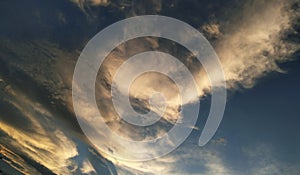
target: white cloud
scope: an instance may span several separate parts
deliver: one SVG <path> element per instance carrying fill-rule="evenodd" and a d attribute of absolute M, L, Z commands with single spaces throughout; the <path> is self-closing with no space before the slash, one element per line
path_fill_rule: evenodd
<path fill-rule="evenodd" d="M 257 1 L 246 3 L 242 8 L 240 13 L 233 17 L 234 23 L 231 23 L 223 28 L 224 32 L 216 46 L 216 50 L 221 60 L 225 75 L 230 86 L 233 88 L 235 84 L 240 84 L 246 87 L 253 87 L 257 79 L 262 77 L 272 71 L 281 71 L 277 65 L 277 62 L 281 62 L 288 61 L 290 54 L 294 53 L 300 47 L 296 45 L 283 40 L 283 33 L 291 29 L 291 26 L 294 14 L 284 9 L 289 5 L 291 1 Z"/>

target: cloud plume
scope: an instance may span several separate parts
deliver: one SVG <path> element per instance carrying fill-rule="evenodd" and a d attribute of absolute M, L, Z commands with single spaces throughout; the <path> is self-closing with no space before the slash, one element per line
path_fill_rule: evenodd
<path fill-rule="evenodd" d="M 291 56 L 299 49 L 299 44 L 289 41 L 288 35 L 298 33 L 293 29 L 295 20 L 299 15 L 299 11 L 290 9 L 294 1 L 283 2 L 281 1 L 255 1 L 251 2 L 246 2 L 236 12 L 234 16 L 228 17 L 228 21 L 219 21 L 215 20 L 199 28 L 207 33 L 208 38 L 213 38 L 213 45 L 220 59 L 226 79 L 229 90 L 236 90 L 241 86 L 245 88 L 251 88 L 256 84 L 257 80 L 265 76 L 274 71 L 283 72 L 278 64 L 292 60 Z M 109 76 L 104 79 L 105 75 L 101 73 L 102 80 L 109 84 L 112 80 L 112 78 L 118 67 L 129 57 L 138 52 L 160 48 L 164 43 L 159 40 L 149 38 L 144 40 L 138 40 L 130 42 L 119 47 L 107 60 L 104 64 L 103 68 Z M 162 89 L 168 87 L 167 96 L 176 97 L 178 93 L 170 86 L 165 85 L 168 81 L 159 81 L 163 77 L 150 75 L 144 75 L 144 77 L 136 81 L 137 86 L 132 87 L 134 90 L 131 96 L 143 100 L 147 100 L 149 92 L 154 91 L 154 87 L 159 87 Z M 197 98 L 200 98 L 208 93 L 210 88 L 210 81 L 204 69 L 197 70 L 196 67 L 202 67 L 199 63 L 194 63 L 195 58 L 191 55 L 183 54 L 184 55 L 181 59 L 190 69 L 194 76 L 199 88 L 199 93 Z M 144 164 L 133 164 L 129 162 L 118 162 L 120 166 L 131 167 L 140 171 L 156 174 L 152 168 L 144 167 Z M 214 174 L 224 174 L 226 170 L 221 168 L 217 168 L 215 162 L 207 164 L 209 170 Z M 170 104 L 169 114 L 174 118 L 164 118 L 170 122 L 177 119 L 175 112 L 178 106 Z M 110 97 L 110 91 L 104 88 L 99 87 L 101 93 L 107 94 L 103 96 Z M 153 82 L 158 79 L 159 85 L 150 86 L 141 84 L 149 82 Z M 111 112 L 107 117 L 116 118 Z M 164 174 L 173 174 L 170 171 Z M 110 104 L 105 101 L 105 105 Z M 133 131 L 138 129 L 131 128 Z M 127 137 L 132 137 L 128 134 Z"/>

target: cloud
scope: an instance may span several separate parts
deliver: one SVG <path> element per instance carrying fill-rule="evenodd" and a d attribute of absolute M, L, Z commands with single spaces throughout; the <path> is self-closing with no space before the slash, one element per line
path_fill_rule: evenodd
<path fill-rule="evenodd" d="M 184 146 L 180 147 L 170 154 L 166 156 L 150 161 L 144 162 L 128 162 L 124 161 L 118 162 L 116 164 L 118 168 L 118 172 L 121 174 L 144 174 L 149 175 L 164 174 L 169 175 L 173 174 L 178 175 L 191 175 L 195 174 L 202 175 L 209 175 L 213 174 L 218 175 L 237 175 L 238 173 L 226 165 L 225 159 L 220 152 L 215 149 L 208 148 L 204 149 L 195 144 L 184 144 Z"/>
<path fill-rule="evenodd" d="M 247 146 L 243 148 L 243 151 L 246 157 L 247 163 L 249 163 L 249 174 L 262 175 L 268 175 L 272 174 L 276 175 L 283 174 L 295 175 L 299 173 L 299 170 L 300 166 L 296 163 L 291 163 L 291 162 L 279 159 L 277 152 L 280 150 L 276 150 L 272 145 L 273 144 L 263 143 L 256 143 Z"/>
<path fill-rule="evenodd" d="M 69 0 L 74 3 L 80 8 L 83 10 L 84 10 L 86 6 L 105 6 L 109 4 L 109 0 Z"/>
<path fill-rule="evenodd" d="M 207 33 L 210 37 L 215 37 L 214 46 L 220 60 L 226 79 L 227 84 L 229 89 L 235 90 L 242 86 L 246 88 L 250 88 L 254 86 L 257 80 L 274 71 L 283 72 L 277 64 L 291 60 L 291 56 L 295 51 L 299 49 L 298 45 L 291 42 L 284 38 L 288 32 L 294 32 L 292 28 L 292 23 L 295 14 L 287 10 L 287 6 L 293 1 L 285 2 L 269 1 L 267 2 L 255 1 L 251 3 L 247 1 L 240 9 L 236 10 L 235 16 L 228 17 L 227 22 L 223 21 L 215 22 L 216 20 L 203 25 L 201 29 Z M 101 96 L 101 103 L 99 99 L 99 105 L 105 106 L 108 110 L 112 104 L 102 98 L 110 99 L 110 85 L 114 76 L 120 65 L 126 61 L 126 59 L 140 52 L 158 49 L 164 51 L 168 49 L 174 49 L 171 53 L 180 59 L 190 70 L 194 76 L 198 86 L 198 95 L 188 98 L 197 100 L 207 94 L 211 88 L 210 80 L 205 71 L 192 55 L 179 53 L 181 48 L 177 50 L 167 44 L 164 41 L 153 38 L 137 39 L 121 45 L 107 58 L 102 67 L 103 71 L 99 73 L 99 81 L 106 84 L 99 84 L 99 96 Z M 168 99 L 168 106 L 164 118 L 173 124 L 178 118 L 178 94 L 177 86 L 172 86 L 173 82 L 169 80 L 165 80 L 162 75 L 148 73 L 138 78 L 131 87 L 130 92 L 131 97 L 139 100 L 140 108 L 149 109 L 149 104 L 141 102 L 147 101 L 150 95 L 157 91 L 162 92 Z M 122 87 L 122 83 L 119 83 L 120 93 L 127 94 L 127 89 Z M 191 101 L 186 101 L 182 103 L 187 105 Z M 170 65 L 165 65 L 171 70 Z M 185 86 L 192 86 L 190 83 Z M 157 62 L 157 67 L 161 64 Z"/>
<path fill-rule="evenodd" d="M 227 140 L 224 138 L 217 138 L 219 139 L 215 139 L 211 140 L 211 142 L 217 145 L 222 145 L 226 146 L 227 144 Z"/>
<path fill-rule="evenodd" d="M 1 119 L 0 127 L 1 131 L 8 135 L 3 139 L 5 140 L 3 144 L 9 145 L 19 154 L 25 155 L 54 172 L 58 174 L 69 174 L 72 167 L 75 168 L 76 166 L 70 159 L 78 154 L 76 145 L 62 130 L 58 128 L 57 123 L 53 121 L 53 117 L 50 112 L 43 108 L 39 103 L 27 98 L 26 96 L 11 88 L 8 94 L 12 96 L 6 99 L 8 103 L 23 115 L 15 116 L 17 115 L 11 116 L 12 113 L 3 113 L 0 115 Z M 18 120 L 24 121 L 28 126 L 23 127 L 17 123 L 10 123 L 8 120 L 12 117 L 19 117 Z"/>
<path fill-rule="evenodd" d="M 249 88 L 253 87 L 258 79 L 273 71 L 281 71 L 276 63 L 289 60 L 289 55 L 295 52 L 298 46 L 283 39 L 285 32 L 294 32 L 291 27 L 295 13 L 284 9 L 288 2 L 272 1 L 258 1 L 247 3 L 243 6 L 227 21 L 208 21 L 199 28 L 215 39 L 214 46 L 220 58 L 229 87 L 234 90 L 240 85 Z M 15 122 L 8 114 L 13 114 L 12 112 L 1 115 L 0 129 L 8 135 L 5 141 L 12 147 L 58 174 L 70 174 L 72 170 L 79 167 L 72 160 L 78 153 L 77 146 L 68 133 L 70 128 L 65 130 L 65 126 L 55 119 L 55 115 L 40 103 L 9 86 L 4 85 L 9 94 L 6 103 L 21 114 L 17 120 L 21 123 Z M 129 57 L 138 52 L 153 50 L 163 47 L 162 49 L 173 49 L 174 45 L 152 38 L 145 38 L 132 41 L 120 46 L 109 56 L 99 72 L 98 80 L 96 84 L 97 101 L 107 123 L 116 133 L 125 137 L 140 140 L 150 139 L 164 133 L 167 127 L 177 119 L 178 107 L 176 100 L 177 94 L 175 86 L 170 85 L 171 81 L 166 80 L 165 77 L 149 74 L 139 78 L 132 87 L 131 96 L 144 102 L 148 100 L 149 93 L 159 90 L 164 92 L 169 99 L 170 105 L 164 120 L 149 132 L 149 128 L 137 128 L 120 121 L 112 106 L 110 89 L 112 78 L 118 67 Z M 107 155 L 105 156 L 118 166 L 120 174 L 194 174 L 198 174 L 186 168 L 195 161 L 201 174 L 238 174 L 226 166 L 225 159 L 215 150 L 200 150 L 197 145 L 191 146 L 185 145 L 172 155 L 149 162 L 142 162 L 138 163 L 118 160 Z M 33 79 L 37 83 L 51 89 L 53 98 L 63 101 L 64 107 L 72 112 L 72 101 L 70 93 L 73 68 L 78 54 L 60 56 L 67 59 L 57 59 L 54 65 L 50 67 L 35 64 L 37 61 L 36 57 L 26 56 L 23 62 L 28 61 L 28 65 L 17 65 L 26 71 Z M 175 54 L 191 69 L 197 81 L 199 94 L 193 98 L 203 97 L 210 90 L 210 82 L 203 69 L 198 70 L 200 64 L 194 62 L 194 57 L 175 50 Z M 88 5 L 107 5 L 108 1 L 96 0 L 92 1 L 82 0 L 73 0 L 81 9 Z M 252 171 L 262 174 L 279 171 L 276 165 L 258 166 Z M 92 172 L 96 169 L 89 160 L 85 160 L 80 170 L 87 173 Z M 118 144 L 107 148 L 112 151 L 117 150 L 124 152 L 128 151 L 120 140 L 115 140 Z M 87 119 L 96 112 L 90 111 L 87 104 L 82 101 L 82 108 L 86 109 L 85 114 Z M 114 140 L 114 136 L 106 133 L 101 133 L 107 142 Z M 139 103 L 137 107 L 148 109 L 148 103 Z M 144 5 L 144 12 L 130 12 L 129 17 L 133 14 L 148 12 Z M 161 1 L 157 1 L 157 11 L 161 11 Z M 135 145 L 125 145 L 128 149 L 132 149 Z M 24 53 L 31 53 L 33 50 L 25 50 Z M 149 86 L 144 83 L 157 82 Z M 148 146 L 144 150 L 152 150 Z M 4 80 L 0 81 L 1 86 Z M 48 50 L 47 46 L 43 50 Z M 18 55 L 21 59 L 23 55 Z M 298 168 L 290 167 L 294 170 Z"/>
<path fill-rule="evenodd" d="M 85 160 L 83 163 L 83 165 L 81 169 L 80 169 L 83 174 L 90 174 L 94 172 L 95 174 L 96 172 L 94 168 L 89 160 Z"/>
<path fill-rule="evenodd" d="M 205 36 L 209 38 L 207 39 L 219 38 L 222 33 L 220 31 L 220 25 L 218 23 L 212 22 L 208 24 L 204 24 L 203 27 L 202 25 L 200 31 L 204 33 L 205 34 L 207 35 Z"/>
<path fill-rule="evenodd" d="M 283 72 L 281 71 L 277 64 L 291 60 L 290 56 L 297 50 L 299 49 L 299 45 L 292 43 L 285 38 L 285 33 L 293 31 L 292 24 L 295 13 L 286 10 L 291 4 L 292 1 L 256 1 L 245 3 L 238 14 L 232 18 L 235 21 L 223 26 L 223 34 L 220 39 L 216 44 L 216 50 L 221 60 L 222 65 L 228 83 L 231 88 L 235 88 L 236 83 L 248 88 L 250 88 L 255 85 L 256 80 L 266 75 L 270 72 L 275 71 Z"/>
<path fill-rule="evenodd" d="M 204 24 L 201 29 L 216 39 L 213 44 L 221 62 L 229 89 L 235 90 L 242 86 L 245 88 L 251 88 L 256 84 L 257 80 L 265 76 L 274 71 L 283 72 L 277 64 L 291 60 L 291 55 L 299 49 L 299 45 L 292 42 L 285 38 L 287 33 L 294 33 L 293 27 L 294 13 L 287 10 L 293 1 L 284 2 L 278 1 L 255 1 L 253 2 L 247 2 L 227 21 L 221 21 L 217 23 Z M 147 40 L 139 40 L 131 41 L 121 46 L 113 53 L 107 59 L 102 68 L 110 75 L 105 77 L 106 84 L 110 84 L 113 76 L 119 66 L 129 57 L 138 52 L 160 48 L 165 43 L 160 40 L 148 38 Z M 176 159 L 175 155 L 175 161 L 166 163 L 162 163 L 159 158 L 153 162 L 141 163 L 135 163 L 120 161 L 114 161 L 118 166 L 125 173 L 132 168 L 133 174 L 140 172 L 152 174 L 159 173 L 152 169 L 156 169 L 165 174 L 174 174 L 174 168 L 180 173 L 180 169 L 184 169 L 183 165 L 177 165 L 177 160 L 182 162 L 182 158 Z M 147 100 L 148 94 L 154 91 L 157 86 L 163 91 L 166 87 L 168 96 L 176 97 L 178 93 L 173 89 L 176 89 L 165 84 L 169 81 L 160 81 L 156 85 L 154 80 L 158 80 L 162 77 L 155 75 L 145 75 L 145 77 L 140 79 L 135 82 L 137 85 L 131 93 L 131 96 L 138 97 L 142 100 Z M 192 72 L 198 85 L 198 96 L 193 98 L 202 97 L 208 93 L 210 88 L 210 81 L 204 69 L 194 70 L 202 66 L 193 62 L 193 56 L 183 55 L 183 60 Z M 222 160 L 216 158 L 209 152 L 198 156 L 204 158 L 204 163 L 206 171 L 202 174 L 230 174 L 234 173 L 227 169 Z M 110 90 L 103 87 L 98 87 L 103 94 L 98 94 L 109 98 Z M 114 113 L 107 112 L 105 116 L 109 118 L 117 118 Z M 171 112 L 179 108 L 175 105 L 170 105 Z M 196 154 L 189 149 L 186 149 L 188 156 Z M 260 171 L 270 171 L 275 168 L 271 166 L 265 170 Z M 175 113 L 170 112 L 172 117 L 176 121 Z M 111 105 L 102 99 L 99 104 L 103 103 Z M 148 81 L 152 83 L 153 87 L 147 84 Z M 131 131 L 137 131 L 138 129 L 131 128 Z M 130 136 L 123 132 L 121 135 Z M 99 75 L 103 79 L 104 73 Z M 108 111 L 114 109 L 107 107 Z M 182 174 L 190 174 L 187 172 L 182 172 Z M 172 120 L 165 118 L 172 123 Z M 121 148 L 117 146 L 113 149 Z M 144 148 L 146 150 L 152 148 Z M 111 128 L 116 129 L 121 127 Z M 115 139 L 111 137 L 108 139 Z M 108 156 L 107 158 L 113 160 Z"/>
<path fill-rule="evenodd" d="M 40 172 L 39 172 L 33 167 L 29 164 L 21 157 L 15 153 L 4 146 L 0 144 L 0 151 L 1 159 L 0 161 L 2 161 L 2 160 L 8 164 L 19 172 L 24 173 L 22 174 L 28 175 L 32 173 L 39 175 L 40 175 Z M 3 155 L 3 159 L 2 157 Z"/>

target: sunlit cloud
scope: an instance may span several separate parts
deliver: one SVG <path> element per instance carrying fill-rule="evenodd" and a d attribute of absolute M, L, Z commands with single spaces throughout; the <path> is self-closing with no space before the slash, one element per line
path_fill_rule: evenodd
<path fill-rule="evenodd" d="M 81 169 L 80 169 L 83 174 L 87 174 L 96 173 L 95 169 L 94 168 L 89 160 L 85 160 L 83 163 L 83 165 Z"/>
<path fill-rule="evenodd" d="M 291 55 L 300 47 L 295 44 L 289 42 L 284 39 L 286 32 L 292 32 L 293 13 L 286 10 L 289 3 L 276 1 L 268 2 L 256 1 L 250 4 L 246 3 L 231 20 L 230 25 L 224 23 L 208 24 L 203 25 L 201 29 L 213 37 L 217 38 L 214 44 L 215 49 L 220 59 L 229 89 L 236 90 L 240 85 L 246 88 L 251 88 L 256 84 L 257 80 L 265 76 L 272 71 L 282 71 L 277 64 L 283 62 L 289 61 Z M 157 48 L 161 45 L 157 40 L 148 38 L 154 45 L 150 42 L 137 40 L 122 46 L 112 54 L 102 68 L 108 72 L 110 76 L 105 78 L 106 83 L 110 83 L 119 66 L 129 57 L 134 53 Z M 163 92 L 166 87 L 165 95 L 172 99 L 176 99 L 178 94 L 172 86 L 166 85 L 167 81 L 165 80 L 158 85 L 151 86 L 147 84 L 148 81 L 153 82 L 162 78 L 156 75 L 146 75 L 135 82 L 137 85 L 132 87 L 131 96 L 146 100 L 151 92 L 156 91 L 155 87 L 160 87 Z M 131 169 L 135 173 L 142 172 L 152 174 L 157 174 L 154 169 L 157 169 L 165 174 L 175 174 L 171 170 L 175 167 L 166 170 L 167 164 L 162 164 L 158 158 L 150 167 L 150 162 L 144 163 L 135 163 L 123 161 L 115 161 L 125 173 Z M 199 95 L 193 98 L 200 98 L 208 93 L 211 87 L 209 78 L 204 69 L 197 70 L 191 69 L 197 82 Z M 222 165 L 222 160 L 208 156 L 205 166 L 208 174 L 231 174 L 234 173 L 227 169 L 225 165 Z M 172 112 L 178 109 L 177 102 L 173 100 L 174 103 L 169 103 L 172 110 L 168 111 L 176 122 L 176 113 Z M 110 97 L 110 90 L 103 87 L 98 87 L 105 97 Z M 108 112 L 105 116 L 109 118 L 116 118 L 114 113 Z M 187 59 L 194 59 L 187 56 L 183 61 L 188 63 Z M 170 163 L 170 165 L 174 165 L 179 159 Z M 191 155 L 196 153 L 185 150 Z M 172 119 L 166 117 L 167 120 L 172 123 Z M 164 167 L 166 171 L 161 171 L 160 167 Z M 115 160 L 108 156 L 107 158 L 113 161 Z M 131 131 L 138 130 L 131 127 Z M 103 73 L 100 77 L 106 76 Z M 118 149 L 117 145 L 114 149 Z"/>
<path fill-rule="evenodd" d="M 11 116 L 13 113 L 5 113 L 0 115 L 1 119 L 0 126 L 1 131 L 8 135 L 7 136 L 3 144 L 11 146 L 19 153 L 23 154 L 57 174 L 70 174 L 71 169 L 76 169 L 77 165 L 70 159 L 77 155 L 78 155 L 76 145 L 62 130 L 57 127 L 57 123 L 53 121 L 53 116 L 49 111 L 42 107 L 42 105 L 35 101 L 30 99 L 12 87 L 6 91 L 6 103 L 17 112 L 19 112 L 19 116 L 15 115 Z M 16 117 L 15 119 L 22 123 L 14 123 L 9 121 L 14 119 L 11 117 Z M 15 161 L 20 162 L 15 158 L 21 159 L 15 156 L 8 156 Z M 33 174 L 32 170 L 31 172 L 27 172 L 27 174 Z"/>
<path fill-rule="evenodd" d="M 1 159 L 5 162 L 18 171 L 26 175 L 30 175 L 32 173 L 39 175 L 40 173 L 33 167 L 27 163 L 26 162 L 25 160 L 14 152 L 10 150 L 4 146 L 0 144 L 0 154 L 6 158 Z"/>
<path fill-rule="evenodd" d="M 215 39 L 213 45 L 220 59 L 229 89 L 234 90 L 241 85 L 246 88 L 251 88 L 256 84 L 257 80 L 265 76 L 270 72 L 275 71 L 283 72 L 276 63 L 290 61 L 290 56 L 300 47 L 283 39 L 285 32 L 293 32 L 291 27 L 295 13 L 286 9 L 290 1 L 255 1 L 250 4 L 246 3 L 228 23 L 220 21 L 210 21 L 198 28 L 209 37 Z M 86 158 L 81 165 L 72 159 L 80 154 L 70 130 L 55 119 L 55 115 L 39 102 L 27 96 L 13 87 L 6 86 L 6 103 L 21 114 L 18 119 L 21 124 L 7 121 L 15 116 L 7 114 L 1 114 L 0 130 L 7 135 L 5 143 L 57 174 L 71 174 L 79 170 L 83 173 L 94 173 L 98 169 Z M 148 140 L 164 134 L 167 130 L 178 118 L 178 88 L 169 80 L 164 77 L 153 74 L 149 74 L 139 77 L 133 84 L 130 90 L 130 96 L 143 102 L 147 102 L 150 94 L 157 91 L 163 92 L 167 98 L 168 107 L 162 123 L 156 126 L 149 133 L 149 128 L 137 128 L 123 122 L 116 113 L 111 102 L 111 95 L 110 88 L 113 77 L 119 67 L 129 57 L 140 52 L 158 49 L 164 45 L 152 37 L 129 42 L 118 47 L 106 60 L 100 70 L 96 86 L 97 102 L 109 127 L 122 136 L 139 140 Z M 217 150 L 200 150 L 197 145 L 188 146 L 183 145 L 179 150 L 159 159 L 147 162 L 133 162 L 120 160 L 98 151 L 116 165 L 119 174 L 166 174 L 198 174 L 184 168 L 194 162 L 202 166 L 198 169 L 204 175 L 224 175 L 228 174 L 233 175 L 240 173 L 227 166 L 225 158 Z M 54 67 L 56 74 L 48 79 L 54 78 L 53 82 L 46 85 L 55 93 L 55 98 L 62 100 L 65 108 L 72 112 L 71 86 L 73 69 L 77 59 L 58 59 Z M 194 62 L 195 58 L 191 55 L 184 55 L 179 59 L 184 62 L 193 74 L 198 86 L 198 95 L 189 99 L 198 99 L 208 94 L 211 87 L 209 79 L 199 63 Z M 287 172 L 296 172 L 297 167 L 287 165 L 280 167 L 281 162 L 276 161 L 272 164 L 267 164 L 265 160 L 257 161 L 248 151 L 247 156 L 252 159 L 256 160 L 253 170 L 253 174 L 290 174 Z M 24 162 L 21 157 L 9 150 L 1 147 L 1 153 L 24 167 L 19 170 L 25 174 L 32 174 L 35 170 Z M 93 117 L 97 112 L 89 108 L 88 104 L 82 101 L 81 105 L 84 111 L 87 124 L 96 124 Z M 86 5 L 107 5 L 110 1 L 102 0 L 73 0 L 81 9 Z M 117 150 L 125 153 L 130 149 L 136 148 L 132 145 L 124 145 L 120 140 L 115 140 L 116 145 L 106 148 L 113 152 Z M 105 133 L 99 133 L 108 143 L 115 139 L 113 135 Z M 224 146 L 229 142 L 225 139 L 212 140 L 212 144 Z M 38 83 L 45 81 L 43 76 L 38 75 L 32 70 L 33 76 Z M 144 109 L 149 109 L 149 103 L 138 103 L 137 107 Z M 162 10 L 161 1 L 157 1 L 157 11 Z M 77 57 L 78 53 L 73 55 L 63 55 L 62 57 Z M 199 131 L 200 126 L 187 126 Z M 153 149 L 145 146 L 144 151 Z M 125 89 L 121 89 L 120 93 L 126 93 Z M 132 16 L 136 12 L 132 12 L 127 16 Z M 5 82 L 0 77 L 0 83 Z M 282 172 L 282 168 L 289 169 Z M 22 127 L 24 123 L 28 124 Z M 256 151 L 260 153 L 265 151 Z"/>
<path fill-rule="evenodd" d="M 94 6 L 103 5 L 107 5 L 109 2 L 109 0 L 71 0 L 69 1 L 73 2 L 78 5 L 78 7 L 82 8 L 83 10 L 86 5 L 88 6 L 89 5 Z"/>
<path fill-rule="evenodd" d="M 234 85 L 239 84 L 247 88 L 254 86 L 256 82 L 256 80 L 264 76 L 273 71 L 281 71 L 277 64 L 291 60 L 290 56 L 299 48 L 299 46 L 286 40 L 285 33 L 292 32 L 293 15 L 297 12 L 291 12 L 287 10 L 290 1 L 255 1 L 244 4 L 238 15 L 232 18 L 235 22 L 223 27 L 223 31 L 224 31 L 216 45 L 216 50 L 220 58 L 228 83 L 231 88 L 235 88 Z"/>

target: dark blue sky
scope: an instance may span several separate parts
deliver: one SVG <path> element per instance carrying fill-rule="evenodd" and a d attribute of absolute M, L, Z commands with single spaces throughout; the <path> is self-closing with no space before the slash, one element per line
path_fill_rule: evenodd
<path fill-rule="evenodd" d="M 300 157 L 300 139 L 299 135 L 300 131 L 300 108 L 299 104 L 300 94 L 299 90 L 300 88 L 300 70 L 299 68 L 300 64 L 299 60 L 288 62 L 283 68 L 287 73 L 273 73 L 269 76 L 260 80 L 252 89 L 243 89 L 238 92 L 235 92 L 229 99 L 223 120 L 218 132 L 217 137 L 224 137 L 228 139 L 227 149 L 225 152 L 226 156 L 232 158 L 227 160 L 236 165 L 236 168 L 243 170 L 252 166 L 248 163 L 249 159 L 243 153 L 245 146 L 255 151 L 255 147 L 260 147 L 262 144 L 268 148 L 272 153 L 265 149 L 266 154 L 272 154 L 272 160 L 281 161 L 285 164 L 300 164 L 299 155 Z M 266 156 L 262 154 L 254 159 L 260 159 Z"/>

